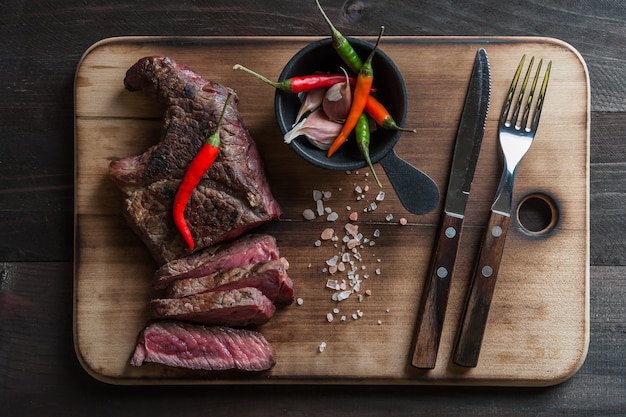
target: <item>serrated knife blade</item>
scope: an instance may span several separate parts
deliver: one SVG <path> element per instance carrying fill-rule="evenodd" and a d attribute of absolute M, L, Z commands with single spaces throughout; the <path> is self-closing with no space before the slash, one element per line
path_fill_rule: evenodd
<path fill-rule="evenodd" d="M 452 275 L 460 240 L 465 211 L 485 129 L 490 98 L 491 82 L 489 61 L 485 49 L 480 48 L 476 54 L 463 110 L 458 128 L 443 212 L 427 276 L 416 323 L 413 351 L 411 361 L 412 366 L 422 369 L 431 369 L 435 367 L 446 310 Z"/>

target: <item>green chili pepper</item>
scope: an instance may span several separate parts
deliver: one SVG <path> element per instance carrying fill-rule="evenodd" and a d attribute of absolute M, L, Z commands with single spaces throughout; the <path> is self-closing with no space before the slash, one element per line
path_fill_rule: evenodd
<path fill-rule="evenodd" d="M 373 174 L 378 186 L 382 188 L 382 186 L 374 169 L 373 165 L 371 161 L 369 149 L 370 139 L 370 129 L 368 115 L 364 112 L 362 112 L 358 119 L 355 129 L 356 140 L 359 148 L 363 155 Z"/>
<path fill-rule="evenodd" d="M 330 29 L 334 48 L 342 60 L 356 73 L 358 73 L 363 64 L 361 59 L 346 38 L 337 30 L 323 10 L 318 0 L 316 1 L 317 6 Z"/>

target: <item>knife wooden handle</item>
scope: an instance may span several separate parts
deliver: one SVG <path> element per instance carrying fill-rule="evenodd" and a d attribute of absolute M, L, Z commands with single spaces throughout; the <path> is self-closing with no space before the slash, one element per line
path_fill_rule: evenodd
<path fill-rule="evenodd" d="M 411 364 L 415 367 L 425 369 L 431 369 L 435 366 L 446 310 L 452 274 L 458 250 L 463 221 L 463 217 L 455 217 L 444 212 L 434 248 L 417 319 L 414 342 L 414 347 Z"/>
<path fill-rule="evenodd" d="M 491 302 L 496 283 L 508 228 L 510 221 L 510 216 L 505 215 L 492 211 L 484 235 L 474 273 L 458 335 L 453 360 L 458 366 L 473 367 L 477 365 Z"/>

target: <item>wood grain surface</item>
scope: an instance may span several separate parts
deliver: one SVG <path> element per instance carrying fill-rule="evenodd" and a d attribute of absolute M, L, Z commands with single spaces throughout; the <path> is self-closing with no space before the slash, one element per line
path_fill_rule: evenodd
<path fill-rule="evenodd" d="M 531 388 L 460 387 L 364 384 L 333 386 L 315 384 L 295 385 L 258 384 L 234 388 L 231 384 L 169 386 L 120 386 L 101 383 L 86 373 L 76 358 L 73 339 L 74 183 L 74 79 L 81 56 L 93 43 L 108 37 L 134 35 L 199 36 L 326 36 L 328 32 L 312 1 L 274 0 L 242 0 L 180 1 L 60 0 L 52 2 L 16 0 L 4 3 L 0 17 L 0 127 L 0 341 L 0 414 L 31 416 L 169 416 L 175 413 L 187 416 L 336 416 L 340 417 L 457 416 L 622 416 L 626 407 L 626 345 L 624 341 L 626 317 L 626 217 L 623 209 L 626 205 L 626 84 L 622 81 L 626 70 L 626 3 L 621 0 L 581 1 L 556 0 L 503 2 L 499 0 L 458 1 L 356 0 L 320 0 L 329 16 L 346 36 L 374 35 L 383 22 L 386 35 L 431 36 L 545 36 L 565 40 L 579 50 L 589 69 L 591 101 L 590 146 L 590 342 L 585 363 L 574 376 L 558 386 Z"/>
<path fill-rule="evenodd" d="M 75 344 L 82 363 L 94 377 L 113 383 L 301 382 L 431 384 L 551 385 L 573 376 L 585 358 L 589 336 L 588 248 L 589 238 L 589 85 L 585 64 L 574 50 L 563 42 L 544 38 L 439 38 L 387 37 L 381 48 L 396 62 L 405 79 L 410 98 L 407 124 L 418 128 L 415 137 L 405 135 L 395 149 L 402 157 L 425 171 L 444 189 L 457 125 L 476 48 L 486 47 L 492 66 L 492 107 L 498 108 L 522 53 L 549 58 L 555 62 L 537 139 L 518 170 L 514 205 L 530 193 L 540 193 L 556 201 L 559 219 L 552 231 L 531 236 L 514 223 L 509 234 L 479 366 L 467 371 L 450 364 L 450 349 L 475 252 L 501 170 L 496 145 L 498 111 L 491 111 L 473 186 L 461 244 L 462 250 L 453 283 L 438 364 L 433 371 L 419 372 L 408 365 L 411 338 L 440 209 L 420 217 L 405 212 L 384 177 L 382 183 L 387 196 L 375 211 L 362 213 L 375 196 L 375 183 L 364 174 L 323 171 L 302 163 L 282 141 L 273 117 L 273 89 L 231 69 L 236 62 L 276 77 L 289 57 L 314 38 L 115 38 L 98 43 L 86 53 L 78 67 L 75 81 L 76 177 Z M 170 56 L 207 78 L 237 89 L 244 121 L 259 145 L 274 193 L 285 211 L 282 219 L 262 228 L 277 237 L 283 255 L 289 260 L 297 294 L 304 302 L 282 309 L 261 330 L 277 350 L 277 364 L 268 374 L 231 379 L 151 365 L 132 369 L 128 363 L 137 335 L 148 319 L 146 305 L 150 295 L 149 279 L 156 266 L 122 219 L 120 194 L 105 176 L 110 159 L 140 153 L 158 138 L 162 109 L 143 95 L 124 91 L 122 82 L 126 69 L 141 57 L 155 54 Z M 325 286 L 324 261 L 338 251 L 329 244 L 316 249 L 313 244 L 325 226 L 341 230 L 347 219 L 346 205 L 360 212 L 359 229 L 368 237 L 377 228 L 381 233 L 374 246 L 363 249 L 371 276 L 364 284 L 373 292 L 360 303 L 354 298 L 335 304 Z M 328 204 L 341 215 L 338 222 L 304 221 L 300 213 L 313 205 L 311 193 L 315 188 L 334 193 Z M 335 306 L 348 317 L 346 322 L 325 320 Z M 354 184 L 371 186 L 364 200 L 355 200 Z M 350 318 L 358 309 L 364 314 L 357 320 Z M 397 223 L 402 216 L 409 221 L 404 227 Z M 321 342 L 327 343 L 324 352 L 317 350 Z M 384 219 L 392 213 L 394 221 Z"/>

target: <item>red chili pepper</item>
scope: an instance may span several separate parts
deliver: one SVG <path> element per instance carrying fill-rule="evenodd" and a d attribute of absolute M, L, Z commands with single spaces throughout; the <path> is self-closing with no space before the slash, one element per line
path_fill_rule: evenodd
<path fill-rule="evenodd" d="M 306 92 L 318 88 L 328 88 L 334 85 L 345 81 L 345 74 L 317 74 L 293 77 L 279 82 L 272 81 L 262 75 L 255 72 L 241 65 L 235 64 L 232 69 L 241 70 L 250 74 L 279 90 L 294 93 Z M 350 77 L 350 83 L 354 84 L 357 80 L 353 77 Z"/>
<path fill-rule="evenodd" d="M 387 109 L 374 97 L 370 95 L 367 99 L 365 110 L 377 123 L 379 125 L 385 129 L 395 130 L 409 132 L 416 132 L 415 129 L 401 127 L 397 125 Z"/>
<path fill-rule="evenodd" d="M 212 165 L 218 155 L 220 143 L 220 130 L 222 121 L 231 95 L 230 91 L 224 103 L 224 105 L 214 133 L 208 137 L 197 154 L 190 163 L 177 190 L 174 200 L 173 209 L 173 219 L 175 224 L 189 248 L 190 252 L 194 250 L 194 243 L 192 235 L 184 215 L 185 208 L 192 193 L 206 172 Z"/>
<path fill-rule="evenodd" d="M 347 139 L 354 128 L 361 114 L 364 110 L 373 82 L 373 77 L 372 60 L 379 43 L 384 30 L 384 26 L 382 26 L 376 43 L 370 54 L 359 71 L 353 95 L 353 99 L 350 111 L 344 123 L 341 131 L 328 150 L 327 156 L 331 157 Z"/>

